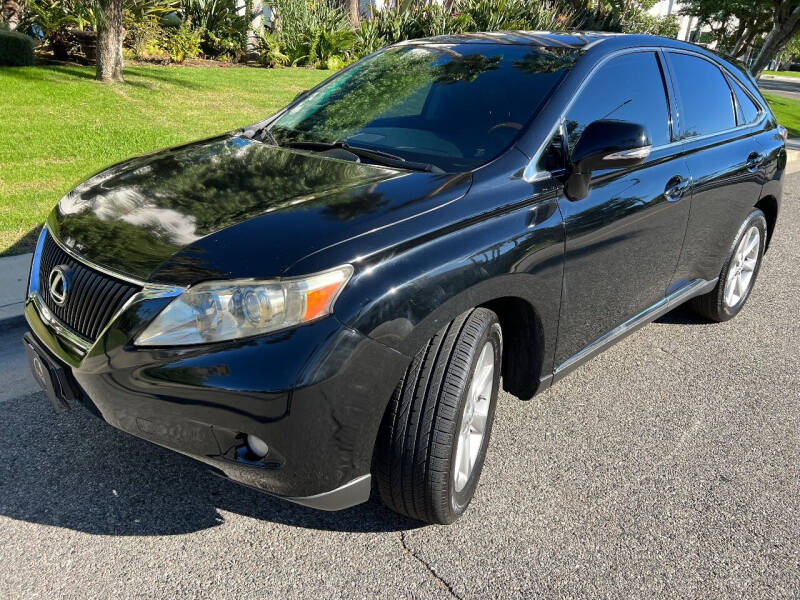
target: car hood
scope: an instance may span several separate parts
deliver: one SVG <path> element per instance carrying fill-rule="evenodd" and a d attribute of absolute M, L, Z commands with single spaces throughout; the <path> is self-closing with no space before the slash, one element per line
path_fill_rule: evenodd
<path fill-rule="evenodd" d="M 266 145 L 238 135 L 228 135 L 132 159 L 103 171 L 65 195 L 47 222 L 55 236 L 77 255 L 122 274 L 153 282 L 185 285 L 208 278 L 276 277 L 306 255 L 364 234 L 375 232 L 461 197 L 469 187 L 471 176 L 405 171 L 335 159 L 317 154 Z"/>

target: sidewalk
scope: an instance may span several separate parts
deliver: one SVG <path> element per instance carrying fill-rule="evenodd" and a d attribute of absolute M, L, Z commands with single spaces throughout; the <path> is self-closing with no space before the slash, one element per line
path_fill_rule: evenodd
<path fill-rule="evenodd" d="M 0 258 L 0 326 L 12 321 L 21 320 L 23 312 L 28 274 L 32 257 L 31 253 L 20 255 Z"/>

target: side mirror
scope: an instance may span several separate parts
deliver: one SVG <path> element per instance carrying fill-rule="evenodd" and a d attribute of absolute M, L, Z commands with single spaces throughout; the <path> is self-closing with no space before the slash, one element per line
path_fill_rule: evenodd
<path fill-rule="evenodd" d="M 643 125 L 615 120 L 597 120 L 587 126 L 578 141 L 571 155 L 571 169 L 565 188 L 567 197 L 572 200 L 579 200 L 587 196 L 592 171 L 635 166 L 642 163 L 648 158 L 652 146 L 649 135 Z"/>

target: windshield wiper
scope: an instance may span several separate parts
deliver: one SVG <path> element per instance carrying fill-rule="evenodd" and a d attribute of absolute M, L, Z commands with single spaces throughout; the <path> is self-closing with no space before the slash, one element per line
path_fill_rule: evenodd
<path fill-rule="evenodd" d="M 351 145 L 343 141 L 327 142 L 305 141 L 293 141 L 291 142 L 285 142 L 282 146 L 293 148 L 306 149 L 314 151 L 318 150 L 341 149 L 348 151 L 357 156 L 369 159 L 379 164 L 412 170 L 432 172 L 433 173 L 444 173 L 445 171 L 435 165 L 428 163 L 412 161 L 390 153 Z"/>

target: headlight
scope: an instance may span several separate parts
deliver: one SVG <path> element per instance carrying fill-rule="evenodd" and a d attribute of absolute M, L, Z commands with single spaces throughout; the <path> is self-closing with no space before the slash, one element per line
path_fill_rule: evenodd
<path fill-rule="evenodd" d="M 206 282 L 189 288 L 171 302 L 135 340 L 138 346 L 171 346 L 197 344 L 236 339 L 270 332 L 306 323 L 329 314 L 337 297 L 354 272 L 352 266 L 345 265 L 334 269 L 305 277 L 280 280 L 262 281 L 250 279 Z"/>

